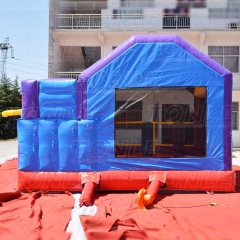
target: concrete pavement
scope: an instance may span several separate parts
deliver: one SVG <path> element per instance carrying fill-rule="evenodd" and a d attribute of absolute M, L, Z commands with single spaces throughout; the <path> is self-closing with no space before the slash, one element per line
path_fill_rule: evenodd
<path fill-rule="evenodd" d="M 0 141 L 0 164 L 6 161 L 7 160 L 17 157 L 18 153 L 18 141 L 16 140 L 8 140 L 6 141 Z"/>
<path fill-rule="evenodd" d="M 233 165 L 237 165 L 240 166 L 240 151 L 238 150 L 233 150 L 232 153 L 232 163 Z"/>

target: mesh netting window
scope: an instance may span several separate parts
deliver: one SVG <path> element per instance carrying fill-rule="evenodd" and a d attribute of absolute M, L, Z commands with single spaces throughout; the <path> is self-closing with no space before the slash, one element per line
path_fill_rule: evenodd
<path fill-rule="evenodd" d="M 115 117 L 115 121 L 117 122 L 121 122 L 121 124 L 116 124 L 116 128 L 119 129 L 141 129 L 141 125 L 139 124 L 131 124 L 131 122 L 142 121 L 142 102 L 140 101 L 135 101 L 137 102 L 131 101 L 117 101 L 116 103 L 116 107 L 118 110 Z M 124 122 L 128 123 L 129 124 L 124 124 Z"/>
<path fill-rule="evenodd" d="M 116 89 L 115 114 L 115 156 L 118 157 L 204 157 L 206 154 L 206 87 L 170 87 L 168 88 L 153 88 L 131 89 Z"/>

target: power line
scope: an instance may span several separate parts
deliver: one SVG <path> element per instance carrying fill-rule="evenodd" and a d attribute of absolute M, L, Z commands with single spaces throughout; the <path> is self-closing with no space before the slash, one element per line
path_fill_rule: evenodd
<path fill-rule="evenodd" d="M 46 75 L 43 75 L 29 72 L 18 70 L 13 69 L 9 68 L 7 68 L 5 69 L 12 70 L 22 72 L 36 75 L 41 76 L 43 76 L 47 78 Z"/>
<path fill-rule="evenodd" d="M 47 67 L 49 66 L 47 65 L 38 63 L 30 61 L 24 60 L 19 58 L 15 58 L 13 59 L 18 60 L 31 63 L 44 66 Z"/>
<path fill-rule="evenodd" d="M 11 65 L 15 65 L 25 67 L 30 67 L 25 65 L 15 64 L 10 62 Z M 48 70 L 45 69 L 38 68 L 32 67 L 31 67 L 29 68 L 36 69 L 46 71 Z"/>

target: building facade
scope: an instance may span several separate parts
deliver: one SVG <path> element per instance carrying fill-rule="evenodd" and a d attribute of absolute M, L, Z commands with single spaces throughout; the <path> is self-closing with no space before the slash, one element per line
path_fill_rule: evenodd
<path fill-rule="evenodd" d="M 62 78 L 77 78 L 81 72 L 103 57 L 129 37 L 136 34 L 177 34 L 202 52 L 208 55 L 228 69 L 233 73 L 233 90 L 232 125 L 233 147 L 240 147 L 239 105 L 240 97 L 240 0 L 234 0 L 150 0 L 106 0 L 84 1 L 50 0 L 49 23 L 49 77 Z"/>

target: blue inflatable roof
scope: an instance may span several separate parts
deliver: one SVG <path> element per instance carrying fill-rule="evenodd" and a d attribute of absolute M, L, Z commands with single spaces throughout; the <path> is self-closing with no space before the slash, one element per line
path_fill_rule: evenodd
<path fill-rule="evenodd" d="M 96 120 L 98 126 L 97 135 L 99 157 L 102 158 L 104 163 L 99 164 L 99 169 L 105 170 L 112 169 L 118 170 L 125 169 L 131 170 L 154 169 L 205 170 L 227 170 L 231 169 L 231 115 L 231 102 L 232 74 L 226 69 L 176 35 L 137 35 L 130 38 L 113 51 L 108 55 L 82 73 L 79 78 L 80 82 L 86 83 L 86 97 L 83 118 Z M 207 91 L 206 105 L 206 157 L 196 158 L 180 158 L 176 159 L 172 158 L 136 159 L 123 158 L 119 159 L 114 157 L 114 120 L 116 89 L 133 89 L 177 87 L 199 87 L 197 86 L 206 87 Z"/>

